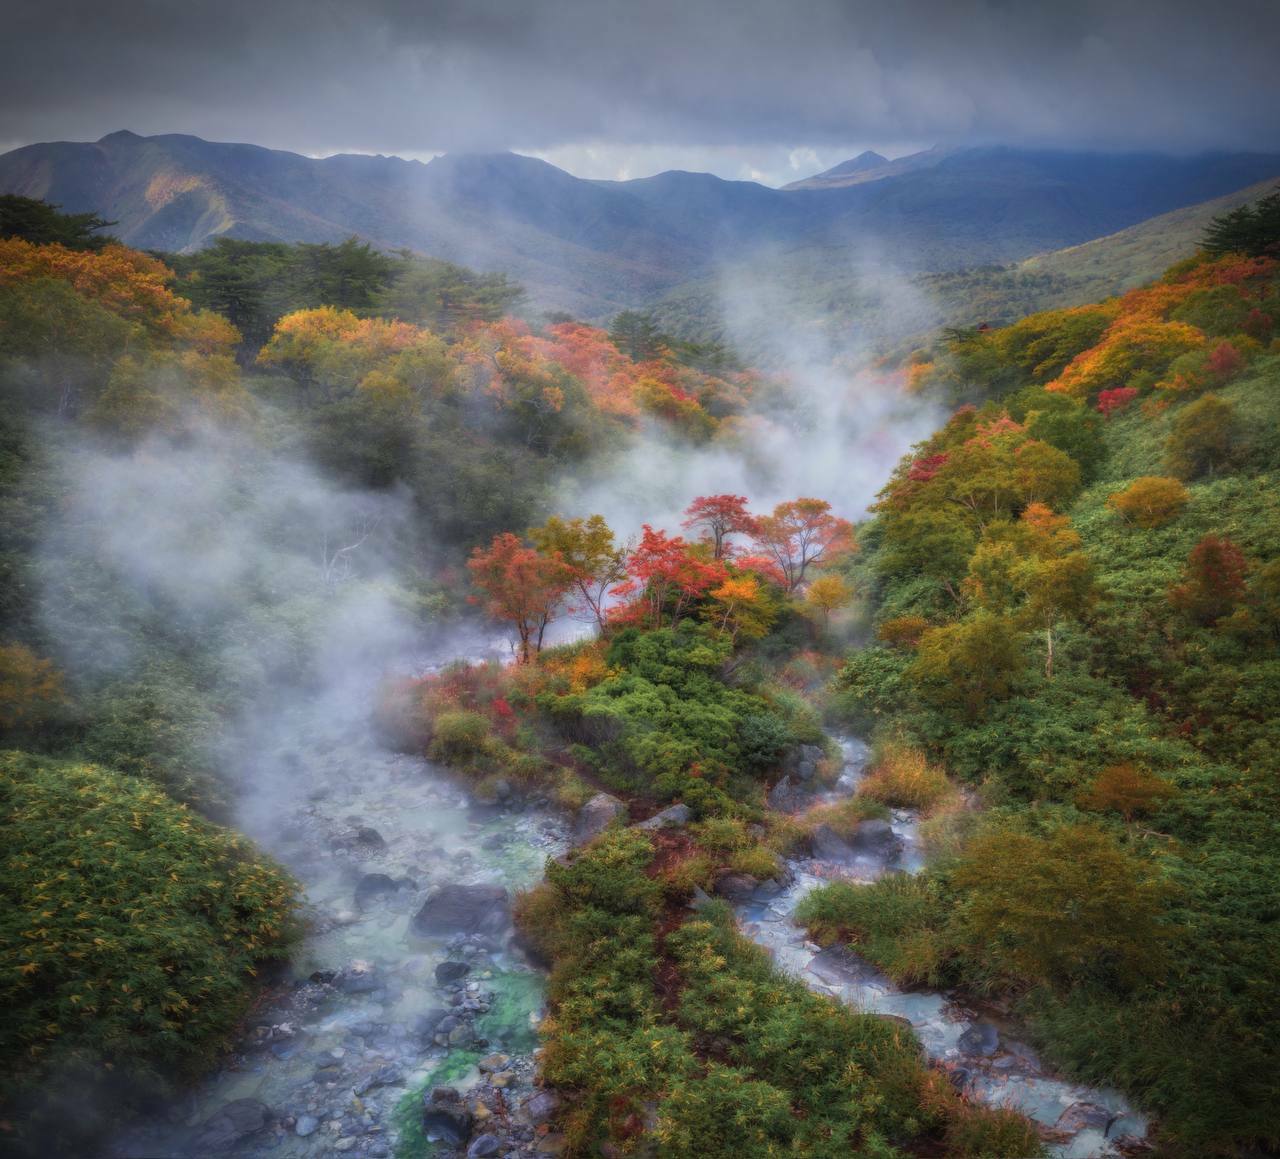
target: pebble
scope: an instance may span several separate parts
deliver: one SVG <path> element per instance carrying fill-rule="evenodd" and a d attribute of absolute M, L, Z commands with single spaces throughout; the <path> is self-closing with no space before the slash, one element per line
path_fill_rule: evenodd
<path fill-rule="evenodd" d="M 318 1119 L 310 1115 L 302 1115 L 298 1117 L 295 1126 L 295 1134 L 301 1137 L 307 1137 L 316 1131 L 320 1124 Z"/>

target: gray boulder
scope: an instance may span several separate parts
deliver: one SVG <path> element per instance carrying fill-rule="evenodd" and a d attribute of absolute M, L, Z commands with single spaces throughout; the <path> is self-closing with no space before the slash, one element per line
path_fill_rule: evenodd
<path fill-rule="evenodd" d="M 491 1133 L 485 1133 L 475 1138 L 471 1143 L 466 1152 L 467 1159 L 487 1159 L 498 1154 L 502 1145 L 501 1140 L 498 1136 Z"/>
<path fill-rule="evenodd" d="M 720 875 L 715 881 L 713 889 L 717 895 L 733 902 L 744 902 L 750 900 L 760 883 L 758 879 L 748 874 L 733 872 L 729 872 Z"/>
<path fill-rule="evenodd" d="M 668 828 L 677 828 L 685 825 L 692 819 L 692 812 L 688 806 L 682 803 L 677 803 L 661 811 L 648 819 L 637 824 L 635 828 L 645 830 L 658 830 Z"/>
<path fill-rule="evenodd" d="M 530 1122 L 536 1126 L 549 1121 L 554 1115 L 560 1104 L 560 1098 L 556 1093 L 550 1090 L 543 1089 L 536 1092 L 528 1098 L 524 1105 L 524 1111 Z"/>
<path fill-rule="evenodd" d="M 626 816 L 627 810 L 625 804 L 617 798 L 607 793 L 599 792 L 584 804 L 580 810 L 576 819 L 573 835 L 573 841 L 575 845 L 585 844 L 601 834 L 616 819 Z"/>
<path fill-rule="evenodd" d="M 825 757 L 825 750 L 820 745 L 802 745 L 799 749 L 796 762 L 795 773 L 799 781 L 806 782 L 812 780 L 817 774 L 819 762 Z"/>
<path fill-rule="evenodd" d="M 847 862 L 853 860 L 856 855 L 853 846 L 836 832 L 830 825 L 822 824 L 816 827 L 810 835 L 808 842 L 811 855 L 818 860 L 837 862 Z"/>
<path fill-rule="evenodd" d="M 411 920 L 410 929 L 417 936 L 428 937 L 457 933 L 499 933 L 507 927 L 510 921 L 510 904 L 508 891 L 501 886 L 448 884 L 432 892 Z"/>
<path fill-rule="evenodd" d="M 1105 1107 L 1087 1102 L 1075 1102 L 1066 1108 L 1055 1124 L 1056 1128 L 1060 1130 L 1075 1133 L 1086 1130 L 1096 1130 L 1104 1133 L 1116 1117 L 1115 1113 Z"/>
<path fill-rule="evenodd" d="M 470 967 L 468 963 L 456 961 L 445 961 L 440 963 L 435 967 L 434 974 L 437 983 L 443 985 L 460 980 L 469 973 Z"/>
<path fill-rule="evenodd" d="M 894 832 L 888 820 L 870 819 L 859 823 L 853 835 L 851 844 L 858 853 L 868 853 L 887 858 L 896 856 L 901 853 L 904 847 L 902 839 Z"/>
<path fill-rule="evenodd" d="M 791 813 L 798 812 L 810 801 L 810 794 L 797 782 L 788 775 L 782 778 L 771 790 L 767 798 L 769 806 L 778 812 Z"/>
<path fill-rule="evenodd" d="M 356 906 L 361 909 L 365 909 L 380 898 L 395 894 L 401 887 L 401 883 L 383 873 L 369 873 L 363 875 L 356 885 L 354 897 Z"/>
<path fill-rule="evenodd" d="M 376 966 L 371 963 L 362 961 L 353 963 L 340 972 L 334 982 L 342 992 L 348 994 L 370 993 L 379 988 L 381 984 L 378 978 Z"/>
<path fill-rule="evenodd" d="M 989 1057 L 995 1054 L 999 1046 L 999 1033 L 997 1028 L 989 1022 L 980 1021 L 974 1023 L 960 1035 L 957 1045 L 963 1053 L 970 1056 Z"/>

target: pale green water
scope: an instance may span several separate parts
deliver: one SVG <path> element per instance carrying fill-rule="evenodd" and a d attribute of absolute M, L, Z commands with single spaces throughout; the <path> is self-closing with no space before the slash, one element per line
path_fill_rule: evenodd
<path fill-rule="evenodd" d="M 121 1159 L 198 1155 L 198 1128 L 234 1099 L 255 1099 L 270 1108 L 272 1123 L 233 1148 L 232 1155 L 318 1156 L 339 1153 L 373 1158 L 396 1153 L 396 1103 L 442 1064 L 448 1051 L 414 1026 L 414 1020 L 449 1001 L 434 979 L 434 967 L 449 956 L 446 939 L 415 938 L 409 928 L 411 918 L 431 890 L 447 884 L 500 884 L 513 893 L 539 880 L 546 858 L 566 848 L 563 822 L 547 811 L 477 807 L 461 786 L 423 759 L 386 752 L 369 741 L 365 718 L 305 705 L 291 718 L 275 721 L 275 747 L 257 754 L 246 776 L 242 826 L 265 848 L 286 863 L 304 886 L 310 931 L 292 957 L 285 982 L 273 988 L 225 1065 L 194 1090 L 113 1142 L 109 1153 Z M 494 994 L 492 1010 L 478 1016 L 476 1030 L 509 1054 L 529 1053 L 537 1043 L 533 1025 L 541 1000 L 542 977 L 505 938 L 475 960 L 467 981 Z M 375 980 L 360 993 L 307 982 L 315 972 L 342 972 L 358 962 Z M 403 885 L 396 892 L 361 909 L 355 903 L 355 884 L 366 873 L 384 874 Z M 296 1121 L 309 1116 L 319 1122 L 310 1134 L 298 1135 Z M 357 840 L 360 829 L 374 829 L 381 842 Z"/>

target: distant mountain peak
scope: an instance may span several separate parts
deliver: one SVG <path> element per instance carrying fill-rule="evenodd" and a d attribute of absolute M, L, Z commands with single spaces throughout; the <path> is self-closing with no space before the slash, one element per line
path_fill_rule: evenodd
<path fill-rule="evenodd" d="M 843 162 L 816 176 L 829 177 L 849 174 L 878 168 L 889 163 L 888 158 L 871 150 L 865 150 L 852 159 Z"/>
<path fill-rule="evenodd" d="M 892 160 L 870 150 L 864 152 L 823 172 L 784 186 L 785 190 L 840 188 L 869 182 L 935 166 L 956 150 L 935 147 Z"/>

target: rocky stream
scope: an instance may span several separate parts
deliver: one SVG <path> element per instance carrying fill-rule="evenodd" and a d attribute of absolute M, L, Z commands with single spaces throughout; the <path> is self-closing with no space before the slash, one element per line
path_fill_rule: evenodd
<path fill-rule="evenodd" d="M 233 1053 L 209 1079 L 112 1142 L 111 1159 L 175 1159 L 211 1155 L 303 1157 L 533 1156 L 558 1153 L 561 1144 L 551 1128 L 558 1098 L 536 1084 L 536 1027 L 542 1013 L 543 976 L 522 952 L 511 925 L 510 896 L 538 880 L 545 862 L 622 813 L 622 804 L 601 794 L 573 826 L 538 800 L 477 801 L 444 770 L 421 758 L 387 752 L 369 736 L 368 713 L 310 704 L 273 731 L 275 775 L 245 778 L 244 829 L 291 869 L 305 887 L 306 935 L 289 962 L 271 978 Z M 768 951 L 778 966 L 831 998 L 910 1023 L 928 1055 L 972 1098 L 1017 1109 L 1037 1120 L 1059 1159 L 1114 1155 L 1145 1134 L 1146 1122 L 1115 1092 L 1087 1089 L 1052 1076 L 1009 1024 L 943 993 L 902 990 L 846 947 L 819 948 L 791 918 L 806 892 L 833 878 L 868 881 L 888 872 L 917 872 L 924 866 L 914 814 L 898 810 L 889 821 L 865 822 L 852 842 L 820 833 L 808 856 L 789 860 L 783 881 L 721 883 L 749 937 Z M 794 812 L 855 793 L 869 753 L 862 741 L 838 737 L 843 766 L 833 787 L 817 787 L 811 753 L 771 795 L 773 805 Z M 679 806 L 662 817 L 677 824 L 685 818 Z"/>

